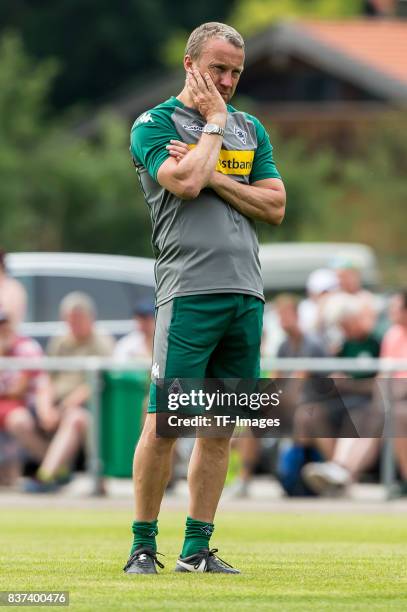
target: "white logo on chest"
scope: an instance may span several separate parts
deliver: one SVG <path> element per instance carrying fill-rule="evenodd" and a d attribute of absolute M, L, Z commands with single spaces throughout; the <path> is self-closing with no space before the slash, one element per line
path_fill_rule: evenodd
<path fill-rule="evenodd" d="M 245 146 L 247 143 L 247 132 L 239 127 L 240 126 L 234 126 L 234 133 Z"/>

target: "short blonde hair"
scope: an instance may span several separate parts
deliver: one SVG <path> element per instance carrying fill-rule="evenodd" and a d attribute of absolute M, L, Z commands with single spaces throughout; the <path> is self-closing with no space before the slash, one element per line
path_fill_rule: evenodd
<path fill-rule="evenodd" d="M 91 297 L 84 293 L 80 292 L 71 292 L 64 297 L 61 302 L 60 307 L 60 312 L 61 318 L 64 318 L 74 310 L 79 310 L 86 313 L 93 318 L 97 317 L 96 316 L 96 307 L 94 302 Z"/>
<path fill-rule="evenodd" d="M 230 43 L 236 47 L 244 50 L 244 41 L 242 36 L 231 26 L 218 22 L 207 22 L 196 28 L 190 35 L 186 45 L 185 54 L 190 56 L 192 60 L 196 60 L 200 57 L 204 44 L 210 39 L 215 38 L 222 39 Z"/>

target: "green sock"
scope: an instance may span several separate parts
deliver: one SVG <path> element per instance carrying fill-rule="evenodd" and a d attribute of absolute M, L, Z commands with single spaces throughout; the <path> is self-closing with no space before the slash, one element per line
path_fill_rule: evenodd
<path fill-rule="evenodd" d="M 209 548 L 209 541 L 214 529 L 214 523 L 204 522 L 187 517 L 184 543 L 181 555 L 181 559 L 187 557 L 196 553 L 203 548 Z"/>
<path fill-rule="evenodd" d="M 157 551 L 156 540 L 155 538 L 158 532 L 157 520 L 149 522 L 145 521 L 134 521 L 132 525 L 132 531 L 134 535 L 134 538 L 130 554 L 133 554 L 137 547 L 138 548 L 144 547 L 151 548 L 155 552 Z"/>

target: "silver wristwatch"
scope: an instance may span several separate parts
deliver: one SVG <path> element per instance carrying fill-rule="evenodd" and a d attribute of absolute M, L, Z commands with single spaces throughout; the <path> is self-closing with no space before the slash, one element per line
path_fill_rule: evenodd
<path fill-rule="evenodd" d="M 212 123 L 208 123 L 204 126 L 203 131 L 203 133 L 208 134 L 212 134 L 217 135 L 224 136 L 225 131 L 223 128 L 216 124 Z"/>

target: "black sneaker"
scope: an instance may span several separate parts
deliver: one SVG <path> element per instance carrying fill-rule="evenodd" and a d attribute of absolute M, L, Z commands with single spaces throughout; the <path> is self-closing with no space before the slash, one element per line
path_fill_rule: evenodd
<path fill-rule="evenodd" d="M 126 574 L 157 574 L 156 565 L 162 569 L 164 568 L 164 565 L 158 560 L 155 552 L 150 548 L 139 548 L 131 555 L 123 569 Z"/>
<path fill-rule="evenodd" d="M 213 549 L 203 549 L 193 555 L 183 558 L 178 558 L 175 569 L 176 572 L 208 572 L 217 573 L 240 574 L 240 571 L 236 569 L 215 555 L 215 553 L 219 550 L 215 548 Z"/>

